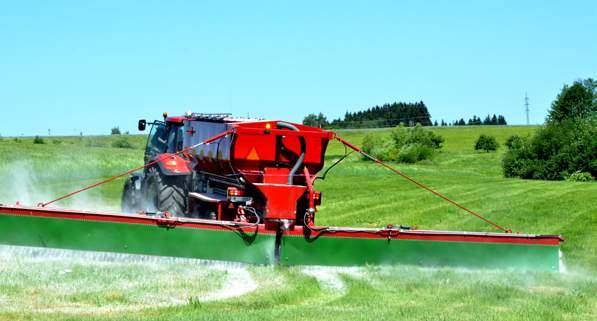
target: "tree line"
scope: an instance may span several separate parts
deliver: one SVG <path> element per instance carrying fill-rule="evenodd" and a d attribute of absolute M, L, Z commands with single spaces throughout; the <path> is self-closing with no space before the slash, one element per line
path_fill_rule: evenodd
<path fill-rule="evenodd" d="M 316 127 L 339 128 L 367 128 L 394 127 L 402 123 L 408 126 L 413 126 L 418 123 L 424 126 L 432 126 L 431 117 L 423 101 L 414 103 L 396 102 L 379 106 L 377 105 L 362 111 L 352 112 L 346 112 L 343 118 L 334 119 L 330 123 L 322 113 L 317 114 L 309 114 L 303 120 L 303 124 Z"/>
<path fill-rule="evenodd" d="M 414 103 L 396 102 L 379 106 L 375 106 L 362 111 L 352 112 L 346 112 L 343 118 L 334 119 L 330 122 L 324 114 L 310 114 L 304 117 L 303 124 L 315 127 L 326 128 L 375 128 L 394 127 L 400 124 L 411 127 L 417 124 L 424 126 L 455 126 L 478 125 L 507 125 L 507 121 L 503 115 L 489 114 L 483 119 L 475 115 L 466 122 L 464 117 L 447 124 L 442 118 L 441 122 L 436 121 L 432 122 L 431 117 L 426 105 L 423 101 Z"/>
<path fill-rule="evenodd" d="M 450 125 L 455 126 L 477 125 L 475 126 L 483 125 L 507 125 L 507 121 L 503 115 L 499 115 L 493 114 L 492 116 L 488 114 L 482 121 L 480 117 L 475 115 L 466 122 L 462 117 L 458 120 L 453 121 Z M 442 126 L 447 126 L 442 119 Z"/>

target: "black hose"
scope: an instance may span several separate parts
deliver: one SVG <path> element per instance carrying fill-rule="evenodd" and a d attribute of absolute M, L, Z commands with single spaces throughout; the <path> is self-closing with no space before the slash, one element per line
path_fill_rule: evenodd
<path fill-rule="evenodd" d="M 297 160 L 297 161 L 293 167 L 291 168 L 288 179 L 288 185 L 293 185 L 293 180 L 294 176 L 299 169 L 302 165 L 304 161 L 306 148 L 306 145 L 304 137 L 300 136 L 299 137 L 300 145 L 301 149 L 301 153 Z M 289 123 L 285 122 L 278 122 L 277 125 L 278 128 L 282 128 L 289 129 L 295 131 L 299 131 L 299 129 L 295 126 Z"/>
<path fill-rule="evenodd" d="M 328 172 L 341 162 L 347 157 L 355 151 L 348 152 L 345 145 L 345 154 L 324 171 L 323 175 L 319 176 L 318 176 L 314 179 L 318 179 L 325 180 L 326 176 L 327 176 Z"/>

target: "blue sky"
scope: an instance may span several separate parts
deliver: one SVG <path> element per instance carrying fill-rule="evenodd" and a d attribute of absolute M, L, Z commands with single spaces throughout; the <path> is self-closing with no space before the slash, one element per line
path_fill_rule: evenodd
<path fill-rule="evenodd" d="M 525 1 L 471 2 L 451 1 L 276 1 L 268 2 L 246 1 L 0 1 L 0 108 L 3 118 L 0 135 L 46 135 L 49 128 L 53 134 L 103 134 L 115 125 L 135 133 L 136 120 L 159 118 L 163 111 L 180 114 L 189 109 L 204 112 L 230 112 L 236 115 L 300 121 L 308 113 L 322 112 L 330 118 L 386 102 L 424 100 L 435 120 L 501 113 L 511 123 L 524 124 L 524 92 L 530 97 L 532 123 L 542 123 L 551 102 L 563 85 L 579 78 L 597 77 L 597 1 Z"/>

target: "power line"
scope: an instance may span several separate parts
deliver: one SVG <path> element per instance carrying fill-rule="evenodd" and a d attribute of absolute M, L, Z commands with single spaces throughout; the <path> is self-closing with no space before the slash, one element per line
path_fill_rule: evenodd
<path fill-rule="evenodd" d="M 526 120 L 526 124 L 529 125 L 530 125 L 529 114 L 529 101 L 527 93 L 525 93 L 525 102 Z"/>

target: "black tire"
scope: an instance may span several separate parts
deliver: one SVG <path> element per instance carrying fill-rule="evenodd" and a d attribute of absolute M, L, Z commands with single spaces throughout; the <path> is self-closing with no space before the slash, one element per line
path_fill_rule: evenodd
<path fill-rule="evenodd" d="M 129 177 L 125 183 L 123 190 L 121 202 L 121 208 L 124 213 L 133 213 L 141 211 L 143 208 L 141 193 L 140 191 L 136 190 L 135 186 L 135 182 L 133 178 Z"/>
<path fill-rule="evenodd" d="M 186 186 L 187 176 L 167 176 L 163 175 L 155 168 L 150 168 L 147 174 L 145 193 L 147 204 L 147 212 L 154 212 L 159 211 L 164 212 L 168 212 L 173 216 L 181 217 L 185 215 L 187 208 L 187 201 Z"/>

